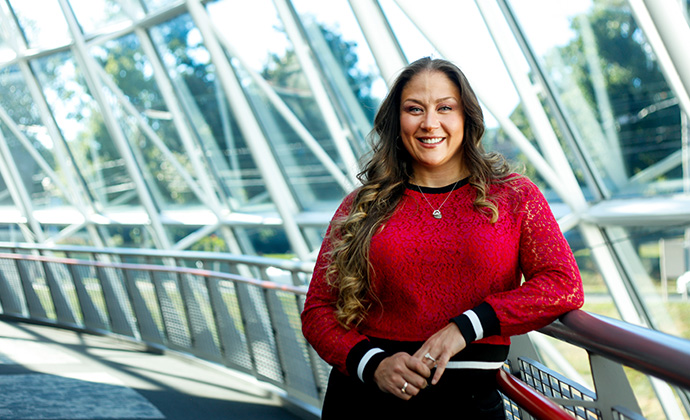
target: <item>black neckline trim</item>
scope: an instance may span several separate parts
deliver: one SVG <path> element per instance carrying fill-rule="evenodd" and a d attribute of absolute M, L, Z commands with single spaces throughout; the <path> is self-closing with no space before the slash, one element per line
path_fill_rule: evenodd
<path fill-rule="evenodd" d="M 456 190 L 460 188 L 469 183 L 469 177 L 467 177 L 462 179 L 456 183 L 452 183 L 448 185 L 441 187 L 431 187 L 419 186 L 415 184 L 408 182 L 405 183 L 406 188 L 413 191 L 420 192 L 420 191 L 425 194 L 440 194 L 447 193 L 451 191 Z"/>

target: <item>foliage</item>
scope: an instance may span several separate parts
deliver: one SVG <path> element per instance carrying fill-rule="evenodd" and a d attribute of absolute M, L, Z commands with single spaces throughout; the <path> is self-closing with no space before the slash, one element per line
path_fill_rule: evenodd
<path fill-rule="evenodd" d="M 596 40 L 599 64 L 605 80 L 607 92 L 614 116 L 626 166 L 630 176 L 661 160 L 680 147 L 680 115 L 679 108 L 651 49 L 624 0 L 601 0 L 595 2 L 595 6 L 587 18 Z M 582 35 L 581 19 L 572 21 L 572 26 L 578 36 L 560 51 L 578 86 L 592 109 L 598 113 L 601 122 L 600 108 L 596 104 L 591 72 L 583 52 L 585 47 Z"/>

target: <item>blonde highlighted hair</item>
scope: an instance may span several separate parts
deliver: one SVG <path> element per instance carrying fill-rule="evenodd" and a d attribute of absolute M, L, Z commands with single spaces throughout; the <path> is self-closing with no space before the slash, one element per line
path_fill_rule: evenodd
<path fill-rule="evenodd" d="M 491 184 L 505 182 L 511 171 L 505 159 L 499 153 L 485 153 L 481 141 L 484 131 L 483 114 L 475 94 L 465 76 L 457 66 L 447 60 L 426 58 L 418 60 L 405 67 L 389 90 L 376 115 L 370 138 L 372 142 L 372 154 L 359 176 L 362 186 L 356 191 L 350 211 L 347 216 L 332 222 L 330 239 L 332 244 L 326 275 L 329 282 L 338 288 L 339 292 L 336 308 L 336 316 L 340 323 L 347 328 L 356 327 L 364 320 L 371 306 L 377 300 L 371 291 L 371 277 L 374 273 L 370 266 L 369 251 L 372 237 L 391 215 L 405 192 L 405 184 L 411 177 L 411 157 L 399 140 L 401 98 L 402 90 L 409 81 L 422 72 L 442 72 L 458 86 L 465 119 L 464 124 L 464 138 L 461 145 L 461 155 L 465 166 L 470 173 L 469 184 L 476 190 L 475 209 L 488 215 L 492 224 L 499 220 L 498 208 L 488 193 Z"/>

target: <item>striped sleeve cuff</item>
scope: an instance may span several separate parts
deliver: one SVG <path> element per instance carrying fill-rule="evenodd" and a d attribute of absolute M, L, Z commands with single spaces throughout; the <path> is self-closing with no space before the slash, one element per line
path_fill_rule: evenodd
<path fill-rule="evenodd" d="M 347 371 L 351 376 L 359 378 L 363 383 L 373 383 L 373 376 L 378 366 L 384 358 L 390 356 L 385 351 L 372 345 L 367 339 L 359 343 L 352 348 L 347 357 L 346 364 Z"/>
<path fill-rule="evenodd" d="M 481 340 L 482 338 L 494 335 L 500 335 L 500 324 L 494 309 L 487 303 L 485 302 L 474 308 L 466 311 L 463 314 L 451 319 L 458 327 L 465 340 L 468 344 L 475 341 Z"/>

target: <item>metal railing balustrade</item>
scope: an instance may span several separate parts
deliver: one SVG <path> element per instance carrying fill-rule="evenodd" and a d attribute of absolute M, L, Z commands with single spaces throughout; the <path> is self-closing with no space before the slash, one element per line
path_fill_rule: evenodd
<path fill-rule="evenodd" d="M 318 357 L 302 336 L 300 316 L 313 264 L 295 261 L 207 252 L 171 251 L 0 243 L 0 317 L 36 322 L 100 334 L 110 334 L 144 343 L 152 348 L 182 352 L 251 375 L 284 391 L 282 397 L 302 408 L 307 417 L 317 417 L 330 367 Z M 622 366 L 628 366 L 660 379 L 676 388 L 682 401 L 690 387 L 690 341 L 574 310 L 540 332 L 585 349 L 589 355 L 596 392 L 547 368 L 527 335 L 514 338 L 509 359 L 498 380 L 505 397 L 508 419 L 556 418 L 641 420 L 640 410 Z"/>
<path fill-rule="evenodd" d="M 22 246 L 13 248 L 23 253 L 0 253 L 0 306 L 2 317 L 20 320 L 27 320 L 100 334 L 111 334 L 145 343 L 153 348 L 168 349 L 192 355 L 250 375 L 281 388 L 292 402 L 317 412 L 329 367 L 308 346 L 302 335 L 300 317 L 307 286 L 295 286 L 288 281 L 309 273 L 301 263 L 256 257 L 190 254 L 152 252 L 148 257 L 172 262 L 177 258 L 206 264 L 214 263 L 234 272 L 223 272 L 197 268 L 168 265 L 102 261 L 146 256 L 135 250 L 123 250 L 119 255 L 112 250 L 99 251 L 69 247 L 47 249 Z M 263 273 L 265 277 L 278 277 L 282 282 L 247 277 L 234 273 L 242 271 Z M 39 252 L 91 255 L 91 260 L 43 255 Z"/>

